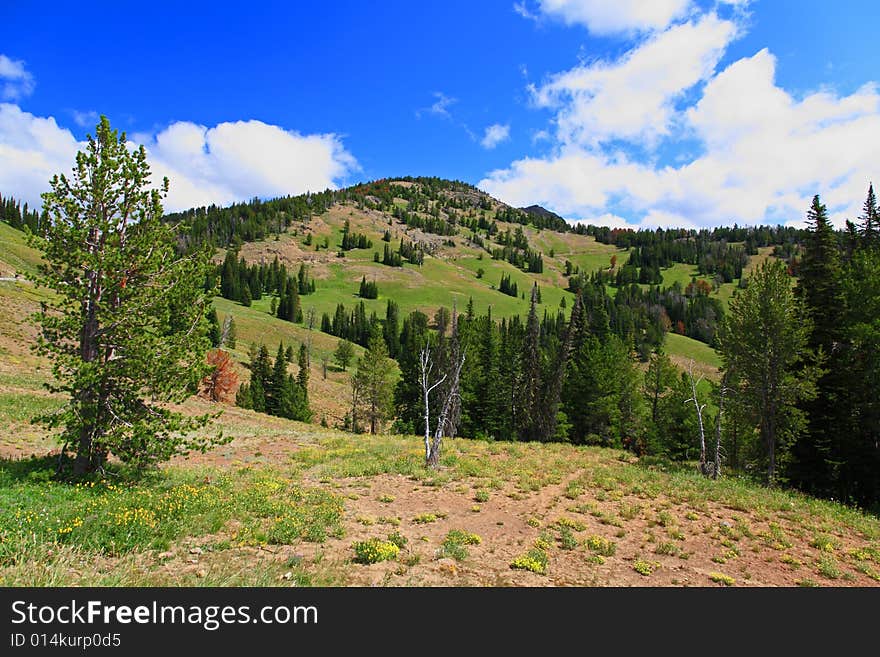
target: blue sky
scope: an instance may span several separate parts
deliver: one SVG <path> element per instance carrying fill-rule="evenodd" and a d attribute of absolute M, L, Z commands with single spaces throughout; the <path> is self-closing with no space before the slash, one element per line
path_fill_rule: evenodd
<path fill-rule="evenodd" d="M 0 192 L 36 202 L 52 173 L 65 169 L 100 112 L 148 149 L 155 172 L 171 177 L 170 208 L 322 189 L 385 176 L 432 175 L 466 180 L 516 206 L 539 202 L 571 219 L 616 225 L 702 225 L 800 221 L 814 193 L 821 193 L 838 223 L 857 214 L 870 178 L 878 177 L 880 132 L 876 35 L 880 20 L 880 3 L 770 0 L 532 0 L 419 2 L 250 3 L 56 3 L 51 6 L 12 0 L 0 9 L 5 29 L 0 51 Z"/>

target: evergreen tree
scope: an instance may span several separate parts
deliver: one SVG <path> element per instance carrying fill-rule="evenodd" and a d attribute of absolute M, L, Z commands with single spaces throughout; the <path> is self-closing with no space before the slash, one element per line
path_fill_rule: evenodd
<path fill-rule="evenodd" d="M 865 249 L 856 253 L 846 272 L 843 284 L 846 313 L 840 320 L 846 328 L 844 333 L 845 348 L 841 361 L 842 367 L 848 374 L 850 383 L 840 401 L 841 414 L 847 421 L 841 424 L 840 463 L 835 498 L 877 511 L 880 507 L 880 393 L 880 295 L 880 249 Z"/>
<path fill-rule="evenodd" d="M 719 328 L 718 338 L 725 369 L 736 386 L 732 393 L 749 413 L 752 426 L 757 426 L 764 451 L 768 483 L 775 484 L 777 477 L 777 464 L 785 462 L 791 441 L 804 429 L 805 421 L 804 413 L 799 404 L 815 395 L 816 369 L 804 364 L 810 362 L 809 342 L 813 327 L 803 304 L 795 295 L 784 263 L 777 261 L 767 261 L 753 273 L 746 288 L 738 292 L 730 301 L 730 310 Z"/>
<path fill-rule="evenodd" d="M 370 337 L 367 350 L 358 363 L 358 369 L 354 378 L 359 389 L 363 415 L 369 423 L 371 435 L 377 433 L 393 412 L 393 362 L 388 356 L 387 348 L 380 332 L 377 331 Z"/>
<path fill-rule="evenodd" d="M 668 426 L 661 426 L 661 420 L 667 418 L 667 409 L 662 402 L 672 394 L 678 378 L 678 372 L 667 355 L 661 352 L 655 352 L 650 359 L 644 382 L 644 394 L 645 400 L 650 410 L 647 441 L 646 449 L 653 454 L 658 454 L 666 452 L 665 440 L 668 430 Z"/>
<path fill-rule="evenodd" d="M 267 395 L 266 412 L 273 415 L 280 415 L 279 411 L 280 401 L 283 395 L 286 391 L 288 374 L 287 373 L 288 363 L 285 353 L 283 343 L 279 343 L 278 349 L 266 391 Z"/>
<path fill-rule="evenodd" d="M 872 184 L 870 183 L 866 200 L 863 207 L 863 212 L 860 218 L 860 222 L 859 230 L 865 246 L 871 248 L 880 246 L 880 212 L 874 192 Z"/>
<path fill-rule="evenodd" d="M 354 356 L 354 348 L 351 342 L 346 339 L 343 339 L 338 342 L 335 352 L 334 350 L 334 359 L 344 372 Z"/>
<path fill-rule="evenodd" d="M 793 460 L 788 473 L 792 482 L 799 487 L 816 495 L 828 495 L 832 492 L 841 457 L 840 448 L 842 416 L 841 396 L 847 384 L 848 373 L 843 371 L 842 352 L 839 348 L 843 333 L 840 315 L 844 312 L 842 291 L 840 287 L 841 273 L 838 243 L 824 206 L 816 195 L 807 214 L 808 231 L 800 264 L 797 292 L 804 301 L 812 326 L 808 341 L 809 347 L 822 359 L 825 369 L 816 383 L 817 393 L 814 398 L 804 401 L 803 408 L 807 415 L 807 428 L 798 438 L 793 450 Z"/>
<path fill-rule="evenodd" d="M 299 349 L 298 358 L 298 369 L 297 382 L 302 389 L 307 393 L 308 389 L 309 376 L 310 372 L 310 366 L 308 350 L 305 344 L 301 344 Z"/>
<path fill-rule="evenodd" d="M 212 347 L 219 347 L 221 340 L 221 331 L 216 310 L 213 305 L 207 313 L 207 317 L 209 325 L 208 332 L 208 338 Z"/>
<path fill-rule="evenodd" d="M 540 327 L 537 316 L 537 298 L 533 287 L 529 313 L 526 324 L 525 342 L 523 347 L 522 360 L 522 369 L 521 396 L 522 418 L 519 434 L 519 439 L 525 441 L 541 440 L 542 386 L 542 373 L 544 368 L 540 346 Z"/>
<path fill-rule="evenodd" d="M 398 361 L 401 372 L 401 377 L 394 390 L 394 398 L 397 420 L 394 431 L 408 434 L 417 433 L 423 421 L 424 411 L 422 392 L 419 382 L 419 354 L 422 348 L 427 345 L 429 340 L 428 317 L 420 311 L 414 311 L 403 320 L 400 338 L 400 354 Z"/>
<path fill-rule="evenodd" d="M 170 409 L 167 402 L 182 402 L 197 386 L 207 370 L 205 354 L 210 345 L 207 334 L 210 299 L 203 286 L 212 268 L 209 249 L 198 249 L 183 255 L 176 253 L 177 240 L 172 227 L 163 221 L 161 200 L 169 186 L 166 178 L 159 190 L 152 188 L 145 148 L 128 149 L 125 134 L 119 135 L 103 115 L 84 151 L 78 152 L 72 177 L 53 176 L 50 191 L 44 194 L 45 231 L 31 234 L 28 242 L 42 250 L 45 260 L 31 280 L 56 292 L 35 316 L 42 330 L 36 346 L 39 353 L 50 358 L 56 382 L 50 389 L 66 396 L 62 408 L 41 418 L 49 427 L 64 427 L 61 440 L 76 447 L 75 474 L 83 474 L 103 466 L 110 454 L 143 467 L 192 449 L 203 450 L 217 440 L 186 436 L 209 421 L 209 416 L 189 417 Z"/>
<path fill-rule="evenodd" d="M 398 359 L 400 352 L 399 319 L 399 309 L 397 303 L 389 298 L 386 308 L 386 316 L 383 328 L 383 332 L 390 358 Z"/>

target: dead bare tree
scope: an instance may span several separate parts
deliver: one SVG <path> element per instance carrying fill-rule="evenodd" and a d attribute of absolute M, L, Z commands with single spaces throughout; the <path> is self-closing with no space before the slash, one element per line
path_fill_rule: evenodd
<path fill-rule="evenodd" d="M 430 426 L 430 394 L 446 380 L 447 376 L 446 373 L 434 383 L 430 382 L 433 366 L 430 353 L 430 347 L 425 344 L 420 353 L 420 380 L 423 396 L 425 426 L 424 431 L 425 457 L 426 464 L 431 463 L 432 449 L 432 444 Z"/>
<path fill-rule="evenodd" d="M 711 475 L 713 479 L 717 479 L 720 475 L 722 426 L 722 420 L 725 396 L 727 391 L 728 373 L 725 372 L 719 387 L 719 407 L 716 419 L 716 439 L 714 465 Z"/>
<path fill-rule="evenodd" d="M 698 398 L 697 387 L 704 377 L 695 380 L 693 369 L 694 364 L 692 360 L 689 365 L 688 373 L 692 391 L 692 397 L 684 401 L 685 404 L 693 402 L 696 412 L 699 427 L 700 449 L 700 455 L 699 468 L 701 473 L 705 476 L 711 475 L 714 470 L 715 465 L 707 460 L 707 451 L 703 418 L 703 414 L 706 404 L 700 404 Z"/>
<path fill-rule="evenodd" d="M 454 416 L 459 403 L 461 370 L 465 361 L 465 352 L 458 353 L 458 343 L 456 329 L 456 319 L 453 315 L 453 353 L 449 363 L 449 371 L 445 373 L 435 382 L 431 383 L 431 375 L 433 368 L 429 346 L 425 346 L 420 353 L 420 379 L 423 395 L 425 426 L 424 440 L 425 444 L 425 462 L 427 467 L 436 467 L 439 461 L 443 435 L 454 435 L 456 420 Z M 442 387 L 443 395 L 435 430 L 432 438 L 430 420 L 430 394 L 445 382 L 446 386 Z"/>
<path fill-rule="evenodd" d="M 226 345 L 228 341 L 232 325 L 232 315 L 227 315 L 224 319 L 219 342 L 220 346 Z"/>

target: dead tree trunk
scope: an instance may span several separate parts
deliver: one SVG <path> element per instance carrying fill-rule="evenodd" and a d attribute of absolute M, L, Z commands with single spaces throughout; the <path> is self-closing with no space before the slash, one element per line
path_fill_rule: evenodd
<path fill-rule="evenodd" d="M 463 352 L 459 359 L 452 364 L 452 375 L 450 384 L 446 391 L 446 395 L 438 418 L 435 433 L 429 449 L 426 455 L 426 465 L 433 468 L 436 467 L 439 461 L 442 441 L 443 436 L 446 431 L 450 413 L 456 401 L 459 394 L 460 373 L 466 356 Z"/>
<path fill-rule="evenodd" d="M 420 351 L 420 381 L 423 393 L 424 415 L 425 426 L 424 431 L 425 456 L 426 464 L 430 464 L 432 452 L 432 445 L 430 427 L 430 393 L 439 386 L 446 380 L 447 376 L 445 375 L 437 381 L 431 384 L 430 379 L 433 366 L 430 355 L 430 349 L 427 345 Z"/>
<path fill-rule="evenodd" d="M 720 464 L 721 460 L 722 417 L 723 419 L 724 401 L 726 392 L 727 376 L 727 372 L 722 378 L 719 390 L 719 408 L 716 420 L 716 439 L 714 463 L 714 467 L 712 471 L 712 478 L 717 479 L 720 475 L 721 468 Z"/>
<path fill-rule="evenodd" d="M 703 378 L 695 380 L 693 373 L 693 362 L 691 362 L 688 372 L 692 390 L 692 397 L 685 401 L 685 403 L 693 402 L 696 412 L 699 427 L 700 449 L 700 455 L 699 468 L 701 473 L 705 476 L 709 476 L 714 469 L 714 464 L 707 461 L 707 452 L 703 419 L 702 413 L 706 405 L 699 403 L 697 392 L 697 386 Z"/>

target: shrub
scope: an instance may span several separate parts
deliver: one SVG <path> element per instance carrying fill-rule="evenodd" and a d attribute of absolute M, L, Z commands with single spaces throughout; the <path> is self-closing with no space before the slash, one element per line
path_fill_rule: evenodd
<path fill-rule="evenodd" d="M 650 576 L 655 569 L 661 565 L 656 562 L 646 561 L 639 558 L 633 565 L 633 569 L 638 573 L 644 576 Z"/>
<path fill-rule="evenodd" d="M 713 572 L 709 574 L 710 580 L 714 582 L 728 586 L 735 584 L 735 579 L 732 577 L 722 573 L 718 572 Z"/>
<path fill-rule="evenodd" d="M 536 547 L 531 549 L 525 554 L 513 560 L 509 566 L 513 569 L 521 569 L 526 570 L 540 574 L 546 574 L 546 570 L 548 563 L 548 558 L 547 553 L 543 550 Z"/>
<path fill-rule="evenodd" d="M 394 544 L 400 549 L 405 548 L 409 540 L 399 532 L 396 531 L 388 535 L 388 541 Z"/>
<path fill-rule="evenodd" d="M 418 524 L 425 524 L 432 523 L 438 520 L 438 515 L 431 513 L 425 513 L 417 516 L 413 518 L 412 522 Z"/>
<path fill-rule="evenodd" d="M 586 546 L 593 553 L 608 557 L 613 556 L 616 551 L 616 545 L 613 541 L 597 535 L 587 537 L 586 542 Z"/>
<path fill-rule="evenodd" d="M 565 550 L 573 550 L 578 546 L 578 542 L 570 528 L 566 526 L 561 526 L 559 529 L 559 535 L 560 547 Z"/>
<path fill-rule="evenodd" d="M 393 542 L 376 538 L 372 538 L 367 540 L 354 543 L 352 546 L 356 555 L 356 561 L 360 563 L 369 564 L 377 563 L 383 561 L 396 559 L 401 548 Z"/>
<path fill-rule="evenodd" d="M 561 528 L 567 528 L 578 532 L 586 530 L 586 525 L 581 521 L 568 518 L 564 517 L 559 517 L 555 522 L 556 525 Z"/>
<path fill-rule="evenodd" d="M 480 544 L 482 540 L 478 535 L 460 530 L 451 530 L 447 534 L 441 546 L 439 555 L 453 558 L 460 561 L 470 556 L 466 546 Z"/>

